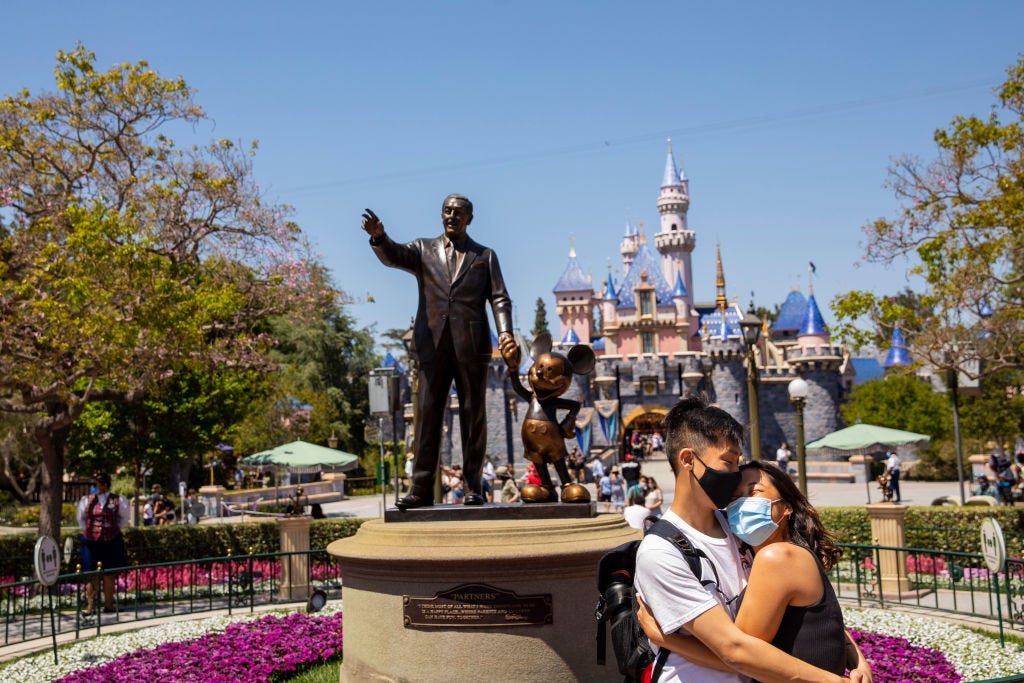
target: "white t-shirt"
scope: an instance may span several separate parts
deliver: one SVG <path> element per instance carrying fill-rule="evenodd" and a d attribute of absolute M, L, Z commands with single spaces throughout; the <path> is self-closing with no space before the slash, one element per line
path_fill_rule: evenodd
<path fill-rule="evenodd" d="M 890 457 L 887 459 L 886 466 L 888 470 L 900 469 L 900 460 L 896 454 L 892 453 Z"/>
<path fill-rule="evenodd" d="M 788 448 L 784 447 L 780 447 L 776 453 L 776 458 L 778 462 L 788 462 L 790 458 L 791 452 Z"/>
<path fill-rule="evenodd" d="M 604 476 L 604 469 L 602 461 L 598 458 L 592 462 L 591 466 L 591 470 L 594 480 L 597 481 Z"/>
<path fill-rule="evenodd" d="M 706 559 L 702 561 L 703 577 L 695 577 L 678 549 L 669 541 L 653 534 L 647 534 L 638 549 L 635 588 L 665 633 L 679 632 L 688 635 L 682 626 L 715 606 L 721 606 L 733 620 L 737 612 L 736 598 L 746 586 L 747 569 L 742 562 L 737 543 L 730 531 L 724 513 L 716 510 L 716 518 L 725 534 L 725 538 L 716 538 L 697 532 L 669 509 L 661 517 L 681 529 L 695 548 L 702 550 L 715 565 L 721 582 L 717 591 L 713 585 L 701 586 L 700 579 L 714 581 L 714 574 Z M 676 654 L 669 654 L 658 683 L 747 683 L 748 678 L 740 674 L 723 672 L 699 666 Z"/>
<path fill-rule="evenodd" d="M 625 520 L 630 527 L 637 529 L 643 529 L 645 520 L 652 514 L 644 505 L 629 505 L 624 509 L 623 514 Z"/>

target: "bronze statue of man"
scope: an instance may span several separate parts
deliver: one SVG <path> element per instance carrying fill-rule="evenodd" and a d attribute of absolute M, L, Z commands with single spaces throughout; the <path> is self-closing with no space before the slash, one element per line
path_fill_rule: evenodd
<path fill-rule="evenodd" d="M 400 509 L 434 505 L 433 485 L 438 463 L 443 416 L 453 380 L 458 394 L 466 505 L 484 505 L 481 474 L 487 446 L 485 403 L 487 374 L 492 352 L 490 328 L 484 304 L 490 300 L 503 359 L 514 364 L 519 351 L 512 333 L 511 304 L 495 252 L 471 239 L 465 232 L 473 217 L 473 204 L 463 195 L 451 194 L 444 200 L 442 211 L 443 235 L 433 238 L 422 238 L 400 245 L 389 238 L 380 219 L 368 208 L 363 215 L 362 228 L 368 233 L 373 251 L 384 265 L 404 270 L 416 276 L 419 296 L 414 328 L 414 342 L 419 362 L 418 379 L 418 406 L 415 421 L 415 453 L 410 493 L 396 503 Z"/>

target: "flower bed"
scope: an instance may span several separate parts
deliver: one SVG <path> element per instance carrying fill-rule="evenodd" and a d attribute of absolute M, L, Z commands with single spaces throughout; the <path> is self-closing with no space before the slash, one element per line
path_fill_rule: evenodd
<path fill-rule="evenodd" d="M 844 621 L 871 664 L 875 683 L 907 683 L 975 681 L 1018 674 L 1024 670 L 1024 650 L 1011 644 L 1000 648 L 998 641 L 953 624 L 915 614 L 874 609 L 844 608 Z"/>
<path fill-rule="evenodd" d="M 50 651 L 15 661 L 0 670 L 0 680 L 14 680 L 24 683 L 44 683 L 56 680 L 78 683 L 89 681 L 119 683 L 157 678 L 167 681 L 268 681 L 274 673 L 291 671 L 340 656 L 342 639 L 341 613 L 329 606 L 315 617 L 302 614 L 234 615 L 171 623 L 126 633 L 93 638 L 75 643 L 59 651 L 59 664 L 55 665 Z"/>

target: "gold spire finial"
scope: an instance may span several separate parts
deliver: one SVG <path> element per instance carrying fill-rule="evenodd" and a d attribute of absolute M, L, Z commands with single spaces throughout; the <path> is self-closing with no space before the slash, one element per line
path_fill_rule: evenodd
<path fill-rule="evenodd" d="M 725 290 L 725 281 L 724 272 L 721 255 L 720 242 L 716 242 L 716 305 L 723 313 L 727 305 L 727 300 Z"/>
<path fill-rule="evenodd" d="M 574 246 L 574 234 L 571 233 L 569 236 L 570 243 L 569 258 L 575 258 L 576 254 Z"/>
<path fill-rule="evenodd" d="M 646 244 L 646 241 L 644 224 L 643 222 L 639 223 L 640 231 L 640 244 Z"/>
<path fill-rule="evenodd" d="M 671 137 L 668 137 L 667 140 L 668 148 L 668 150 L 671 154 L 672 150 L 672 141 Z"/>

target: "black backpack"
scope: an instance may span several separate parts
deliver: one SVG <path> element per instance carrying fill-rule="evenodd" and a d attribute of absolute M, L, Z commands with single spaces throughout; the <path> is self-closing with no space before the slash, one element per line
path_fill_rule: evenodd
<path fill-rule="evenodd" d="M 606 657 L 606 624 L 611 622 L 611 641 L 619 671 L 624 677 L 624 683 L 633 683 L 641 680 L 644 671 L 651 662 L 655 662 L 651 682 L 656 683 L 667 660 L 669 649 L 662 649 L 656 657 L 637 619 L 638 606 L 633 583 L 636 566 L 636 553 L 641 541 L 637 540 L 620 545 L 604 554 L 598 564 L 598 589 L 600 597 L 594 613 L 597 623 L 597 663 L 604 666 Z M 682 532 L 671 523 L 656 517 L 648 517 L 645 523 L 646 527 L 645 535 L 653 533 L 671 542 L 677 547 L 693 573 L 703 585 L 717 584 L 717 571 L 709 559 L 716 581 L 703 581 L 701 558 L 708 558 L 704 552 L 694 547 Z"/>

